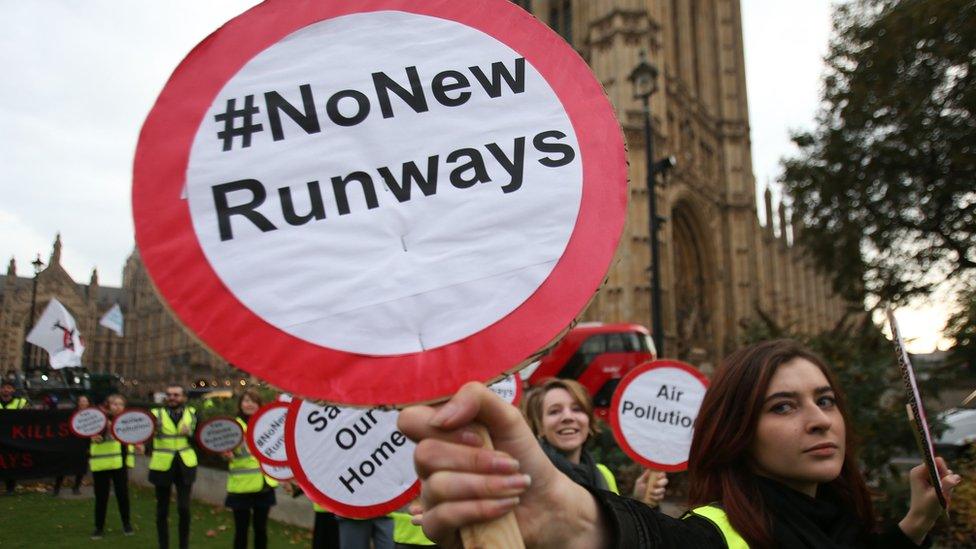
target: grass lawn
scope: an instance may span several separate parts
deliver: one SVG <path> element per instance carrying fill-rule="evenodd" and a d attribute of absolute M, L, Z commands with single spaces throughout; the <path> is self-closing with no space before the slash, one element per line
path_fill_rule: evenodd
<path fill-rule="evenodd" d="M 130 503 L 135 536 L 123 536 L 114 494 L 110 495 L 105 535 L 102 540 L 90 540 L 89 536 L 94 528 L 94 503 L 90 486 L 84 488 L 81 496 L 64 496 L 71 493 L 70 488 L 62 489 L 62 497 L 54 498 L 48 495 L 49 484 L 19 485 L 15 496 L 0 496 L 0 548 L 66 548 L 92 547 L 144 549 L 157 546 L 155 531 L 155 500 L 152 490 L 130 484 Z M 233 545 L 233 517 L 228 509 L 194 501 L 191 505 L 192 516 L 190 545 L 194 548 L 227 548 Z M 269 547 L 309 547 L 312 533 L 304 529 L 269 521 Z M 178 546 L 177 518 L 174 500 L 170 507 L 170 547 Z M 253 546 L 253 540 L 249 538 L 249 546 Z"/>

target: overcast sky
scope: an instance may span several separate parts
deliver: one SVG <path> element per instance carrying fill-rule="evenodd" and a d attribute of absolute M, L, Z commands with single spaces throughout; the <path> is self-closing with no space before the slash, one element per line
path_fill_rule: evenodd
<path fill-rule="evenodd" d="M 29 263 L 39 251 L 46 262 L 55 233 L 60 230 L 64 244 L 62 263 L 75 280 L 86 283 L 93 267 L 98 267 L 101 285 L 120 285 L 122 266 L 133 245 L 130 193 L 132 157 L 141 124 L 173 69 L 193 46 L 227 20 L 257 3 L 252 0 L 172 0 L 165 2 L 142 0 L 50 0 L 44 1 L 0 0 L 0 63 L 6 75 L 0 91 L 0 260 L 15 257 L 21 277 L 30 273 Z M 742 0 L 754 171 L 758 185 L 777 178 L 779 158 L 792 152 L 788 137 L 791 129 L 810 128 L 817 108 L 823 57 L 830 31 L 829 5 L 824 1 Z M 923 339 L 915 348 L 933 347 L 943 312 L 921 308 L 915 316 L 926 315 L 925 322 L 903 326 L 904 331 Z"/>

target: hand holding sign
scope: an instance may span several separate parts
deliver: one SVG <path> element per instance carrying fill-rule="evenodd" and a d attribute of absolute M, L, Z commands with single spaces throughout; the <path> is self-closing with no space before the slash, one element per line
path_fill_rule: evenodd
<path fill-rule="evenodd" d="M 915 373 L 903 341 L 892 309 L 888 308 L 886 312 L 899 365 L 905 385 L 908 398 L 907 410 L 909 414 L 909 418 L 918 448 L 928 471 L 929 479 L 942 508 L 947 510 L 948 502 L 943 488 L 941 476 L 936 465 L 936 459 L 930 433 L 920 392 L 917 383 Z"/>
<path fill-rule="evenodd" d="M 626 218 L 626 157 L 621 131 L 602 88 L 580 56 L 553 31 L 507 0 L 464 2 L 396 0 L 303 3 L 301 10 L 285 0 L 268 0 L 223 26 L 190 54 L 171 77 L 142 129 L 134 166 L 133 207 L 139 250 L 154 284 L 180 319 L 223 358 L 285 389 L 340 404 L 374 406 L 432 401 L 452 393 L 468 380 L 494 379 L 551 342 L 584 308 L 607 273 Z"/>
<path fill-rule="evenodd" d="M 671 360 L 657 360 L 632 369 L 620 382 L 613 396 L 610 411 L 610 421 L 614 436 L 624 451 L 637 462 L 652 469 L 670 472 L 682 471 L 686 469 L 693 431 L 693 426 L 708 384 L 707 379 L 691 365 Z"/>

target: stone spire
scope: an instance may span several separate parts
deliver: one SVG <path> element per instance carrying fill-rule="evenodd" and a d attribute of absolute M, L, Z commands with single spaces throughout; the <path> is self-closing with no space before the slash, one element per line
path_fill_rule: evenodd
<path fill-rule="evenodd" d="M 802 219 L 795 210 L 791 216 L 791 223 L 793 230 L 793 237 L 795 243 L 799 241 L 803 232 L 805 227 Z"/>
<path fill-rule="evenodd" d="M 789 244 L 789 239 L 787 236 L 787 219 L 785 203 L 782 201 L 780 201 L 778 211 L 780 230 L 780 237 L 785 244 Z"/>
<path fill-rule="evenodd" d="M 770 187 L 767 181 L 764 193 L 765 216 L 766 222 L 765 233 L 771 240 L 774 236 L 774 223 L 773 210 L 772 195 Z"/>
<path fill-rule="evenodd" d="M 97 301 L 99 288 L 97 268 L 93 268 L 91 275 L 87 294 L 90 301 Z"/>
<path fill-rule="evenodd" d="M 54 243 L 52 253 L 49 261 L 49 265 L 59 264 L 61 255 L 62 244 L 60 234 L 60 232 L 58 232 Z"/>
<path fill-rule="evenodd" d="M 12 287 L 16 281 L 16 264 L 15 260 L 12 256 L 8 264 L 7 274 L 5 280 L 6 286 Z"/>

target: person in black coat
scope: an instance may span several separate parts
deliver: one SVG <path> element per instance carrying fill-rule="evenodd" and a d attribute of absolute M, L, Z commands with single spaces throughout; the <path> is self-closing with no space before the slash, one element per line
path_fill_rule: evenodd
<path fill-rule="evenodd" d="M 523 418 L 481 384 L 469 383 L 439 410 L 419 405 L 400 412 L 400 431 L 419 443 L 414 456 L 427 508 L 419 518 L 428 537 L 445 547 L 460 547 L 459 528 L 514 512 L 527 546 L 569 547 L 830 548 L 897 548 L 924 545 L 929 531 L 943 512 L 923 464 L 910 471 L 911 499 L 908 511 L 902 520 L 878 530 L 864 480 L 859 470 L 844 398 L 828 367 L 817 356 L 790 340 L 754 344 L 728 357 L 713 379 L 697 416 L 689 461 L 690 513 L 683 519 L 674 519 L 632 500 L 574 483 L 554 467 L 539 448 Z M 476 421 L 487 426 L 496 450 L 481 449 L 479 437 L 467 427 Z M 939 460 L 939 474 L 946 495 L 962 481 Z M 529 488 L 516 488 L 522 473 L 532 477 Z"/>

